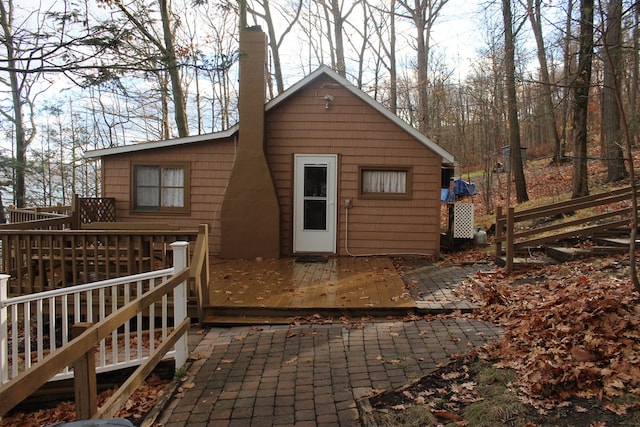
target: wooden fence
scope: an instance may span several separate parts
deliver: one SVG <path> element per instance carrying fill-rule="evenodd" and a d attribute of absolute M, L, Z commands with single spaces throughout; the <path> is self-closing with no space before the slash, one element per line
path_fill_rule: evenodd
<path fill-rule="evenodd" d="M 138 276 L 94 284 L 95 289 L 71 288 L 66 292 L 50 292 L 37 296 L 21 297 L 0 301 L 0 316 L 3 329 L 0 341 L 3 352 L 0 357 L 0 373 L 3 383 L 0 389 L 0 417 L 31 394 L 59 372 L 64 373 L 68 365 L 73 364 L 77 410 L 77 419 L 100 418 L 111 418 L 163 357 L 173 348 L 177 369 L 186 362 L 188 348 L 186 337 L 190 322 L 186 314 L 186 283 L 190 273 L 188 266 L 188 242 L 173 243 L 175 264 L 171 270 L 171 277 L 166 277 L 167 271 L 157 273 L 158 278 L 165 277 L 159 285 L 142 285 L 143 278 Z M 67 342 L 63 339 L 63 346 L 45 351 L 42 322 L 38 321 L 36 326 L 38 340 L 35 363 L 31 364 L 31 349 L 24 348 L 21 357 L 16 353 L 18 348 L 18 324 L 24 324 L 21 334 L 30 334 L 27 306 L 36 305 L 59 298 L 64 312 L 77 320 L 91 311 L 91 294 L 96 291 L 102 307 L 95 317 L 98 323 L 92 324 L 93 316 L 85 318 L 91 322 L 76 325 L 79 332 L 77 337 Z M 142 342 L 141 313 L 149 313 L 153 306 L 161 300 L 162 332 L 156 337 L 153 322 L 148 328 L 151 347 L 145 357 L 140 349 L 134 352 L 136 361 L 140 366 L 107 402 L 98 410 L 96 403 L 96 376 L 94 349 L 99 348 L 98 365 L 106 359 L 106 340 L 110 338 L 111 358 L 117 363 L 121 350 L 129 356 L 128 364 L 132 362 L 130 342 L 135 337 L 138 344 Z M 119 294 L 122 290 L 133 291 L 131 298 L 126 297 L 122 306 L 106 300 L 103 289 L 119 288 L 111 291 Z M 134 337 L 129 330 L 130 320 L 137 318 L 138 328 Z M 173 300 L 173 313 L 168 313 L 167 296 Z M 117 332 L 124 330 L 123 339 Z M 112 311 L 110 315 L 105 315 L 106 310 Z M 173 328 L 167 327 L 170 320 Z"/>
<path fill-rule="evenodd" d="M 505 212 L 501 207 L 497 207 L 496 220 L 496 232 L 495 241 L 497 258 L 504 256 L 506 269 L 511 272 L 514 267 L 514 258 L 517 253 L 551 242 L 574 237 L 590 237 L 596 232 L 630 225 L 631 217 L 631 210 L 630 203 L 626 206 L 621 206 L 621 202 L 632 200 L 632 187 L 626 187 L 614 191 L 572 199 L 554 204 L 525 210 L 517 211 L 511 206 Z M 583 211 L 597 207 L 597 213 L 579 214 L 579 211 Z M 575 216 L 574 220 L 552 221 L 550 219 L 563 217 L 567 218 Z M 549 225 L 536 225 L 545 223 Z M 636 191 L 640 189 L 637 185 Z"/>
<path fill-rule="evenodd" d="M 50 230 L 57 229 L 79 229 L 85 224 L 97 222 L 104 223 L 116 221 L 115 206 L 115 198 L 82 198 L 77 195 L 74 195 L 72 206 L 40 207 L 21 208 L 9 207 L 9 223 L 5 224 L 0 224 L 0 229 L 22 229 L 27 230 L 46 229 Z"/>

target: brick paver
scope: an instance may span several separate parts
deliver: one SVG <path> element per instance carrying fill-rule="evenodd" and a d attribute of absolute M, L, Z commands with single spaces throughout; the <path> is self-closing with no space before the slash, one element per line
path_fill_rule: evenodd
<path fill-rule="evenodd" d="M 251 327 L 211 328 L 192 353 L 200 358 L 191 368 L 193 386 L 164 411 L 158 422 L 168 427 L 189 426 L 207 422 L 211 425 L 299 426 L 360 425 L 357 400 L 375 391 L 398 388 L 425 375 L 457 353 L 464 353 L 497 337 L 501 331 L 497 326 L 467 318 L 431 320 L 370 322 L 355 326 L 338 324 L 286 326 L 282 325 Z"/>
<path fill-rule="evenodd" d="M 189 387 L 166 406 L 156 423 L 165 427 L 222 426 L 283 426 L 312 427 L 361 425 L 358 401 L 379 391 L 399 388 L 431 372 L 440 364 L 449 361 L 452 355 L 467 353 L 470 349 L 497 338 L 502 332 L 498 326 L 468 318 L 460 317 L 429 320 L 368 322 L 347 324 L 319 324 L 219 327 L 206 330 L 199 341 L 192 344 L 194 361 L 190 368 Z M 469 310 L 474 306 L 451 292 L 458 283 L 487 266 L 439 267 L 426 264 L 416 264 L 402 275 L 416 303 L 426 311 Z"/>

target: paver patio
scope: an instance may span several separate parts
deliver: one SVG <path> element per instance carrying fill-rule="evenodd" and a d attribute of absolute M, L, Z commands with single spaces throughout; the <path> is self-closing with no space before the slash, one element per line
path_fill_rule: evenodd
<path fill-rule="evenodd" d="M 399 388 L 431 372 L 440 364 L 448 362 L 453 354 L 462 354 L 500 336 L 501 328 L 466 317 L 429 319 L 414 317 L 419 320 L 386 319 L 375 321 L 354 318 L 347 322 L 219 327 L 206 329 L 193 351 L 193 361 L 185 390 L 170 402 L 156 421 L 165 427 L 236 426 L 362 426 L 362 399 L 379 391 Z M 435 274 L 434 283 L 419 285 L 452 289 L 465 273 L 455 269 L 451 275 Z M 418 276 L 404 275 L 407 280 L 427 280 Z"/>

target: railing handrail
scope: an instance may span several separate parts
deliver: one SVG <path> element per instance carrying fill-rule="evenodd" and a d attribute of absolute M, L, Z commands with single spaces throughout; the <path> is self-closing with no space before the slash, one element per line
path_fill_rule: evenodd
<path fill-rule="evenodd" d="M 9 297 L 5 300 L 0 299 L 0 308 L 10 307 L 12 305 L 22 304 L 30 302 L 35 302 L 39 300 L 66 295 L 72 295 L 77 293 L 130 283 L 142 280 L 148 280 L 162 277 L 172 274 L 173 268 L 166 269 L 151 271 L 123 277 L 108 279 L 90 283 L 77 285 L 70 287 L 49 290 L 31 294 Z"/>
<path fill-rule="evenodd" d="M 153 339 L 151 339 L 152 352 L 123 387 L 100 409 L 95 416 L 109 416 L 115 412 L 115 405 L 122 401 L 123 394 L 131 392 L 133 387 L 139 384 L 161 358 L 169 350 L 169 346 L 175 345 L 176 368 L 180 367 L 186 362 L 187 352 L 187 344 L 185 336 L 189 325 L 189 320 L 186 315 L 186 281 L 189 276 L 189 269 L 187 260 L 188 242 L 177 242 L 170 245 L 174 248 L 174 267 L 168 272 L 174 274 L 157 286 L 151 288 L 131 301 L 125 301 L 125 305 L 117 309 L 109 315 L 93 325 L 79 336 L 37 362 L 28 370 L 22 372 L 0 387 L 0 417 L 67 366 L 91 353 L 96 346 L 123 325 L 127 328 L 129 320 L 136 316 L 140 316 L 141 312 L 161 299 L 166 302 L 166 295 L 173 290 L 174 304 L 174 331 L 167 335 L 163 332 L 163 343 L 154 351 Z M 3 353 L 7 349 L 7 309 L 5 305 L 0 310 L 3 330 L 0 339 Z M 2 296 L 6 296 L 7 275 L 0 275 L 0 282 L 3 286 Z M 132 283 L 131 278 L 121 278 L 121 282 Z M 67 288 L 68 293 L 75 293 L 74 288 Z M 163 316 L 168 315 L 163 308 Z M 3 371 L 8 368 L 4 364 Z M 94 407 L 91 412 L 96 413 Z"/>
<path fill-rule="evenodd" d="M 10 213 L 13 212 L 33 215 L 35 216 L 39 216 L 44 218 L 49 217 L 67 217 L 68 215 L 63 213 L 53 212 L 51 211 L 70 210 L 70 206 L 59 206 L 61 207 L 39 208 L 21 208 L 9 207 L 8 210 Z"/>
<path fill-rule="evenodd" d="M 496 252 L 496 257 L 502 256 L 502 243 L 506 245 L 505 263 L 508 271 L 513 269 L 515 250 L 523 247 L 541 244 L 561 238 L 584 235 L 609 228 L 617 227 L 626 223 L 628 216 L 630 220 L 631 208 L 622 208 L 569 221 L 564 224 L 549 225 L 516 233 L 515 227 L 516 223 L 531 220 L 550 217 L 561 214 L 574 213 L 578 210 L 607 205 L 625 200 L 630 200 L 633 194 L 633 187 L 629 186 L 610 191 L 568 200 L 549 205 L 516 211 L 514 207 L 508 207 L 505 212 L 502 207 L 497 207 L 496 218 L 496 234 L 495 238 Z M 529 236 L 538 235 L 561 229 L 563 226 L 580 227 L 576 229 L 551 235 L 525 239 Z M 598 224 L 583 226 L 596 220 Z M 613 219 L 622 215 L 623 219 Z M 635 189 L 640 189 L 640 185 L 636 185 Z M 516 242 L 517 238 L 524 239 Z M 604 219 L 609 221 L 603 223 Z"/>
<path fill-rule="evenodd" d="M 197 229 L 181 229 L 175 230 L 164 230 L 160 229 L 154 230 L 151 229 L 147 230 L 119 230 L 115 229 L 105 230 L 74 230 L 70 229 L 60 230 L 30 230 L 4 229 L 0 230 L 0 234 L 7 235 L 39 235 L 45 233 L 48 235 L 79 236 L 98 236 L 121 235 L 139 235 L 143 236 L 163 234 L 176 235 L 188 235 L 195 236 L 199 233 Z"/>
<path fill-rule="evenodd" d="M 514 219 L 516 222 L 559 214 L 594 206 L 605 204 L 612 203 L 630 198 L 632 188 L 630 186 L 610 191 L 554 203 L 547 205 L 514 211 Z M 501 210 L 502 213 L 497 213 L 495 221 L 502 222 L 506 221 L 506 212 Z M 640 185 L 635 187 L 640 191 Z"/>

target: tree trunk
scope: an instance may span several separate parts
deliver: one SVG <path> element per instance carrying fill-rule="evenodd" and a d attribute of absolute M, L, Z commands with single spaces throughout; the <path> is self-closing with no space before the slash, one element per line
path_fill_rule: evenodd
<path fill-rule="evenodd" d="M 567 16 L 565 26 L 565 32 L 566 36 L 564 41 L 563 68 L 562 110 L 562 120 L 560 142 L 560 147 L 558 147 L 558 153 L 557 158 L 564 160 L 566 155 L 567 135 L 567 130 L 569 119 L 569 104 L 570 84 L 572 60 L 573 56 L 570 51 L 571 47 L 571 37 L 569 36 L 572 32 L 572 19 L 573 3 L 571 0 L 568 4 Z M 555 151 L 554 153 L 554 159 L 556 156 Z"/>
<path fill-rule="evenodd" d="M 521 203 L 529 200 L 528 197 L 521 153 L 521 145 L 516 92 L 515 71 L 515 44 L 512 25 L 512 16 L 510 0 L 503 0 L 502 4 L 503 14 L 505 41 L 505 70 L 507 97 L 507 108 L 509 128 L 510 168 L 514 177 L 517 202 Z"/>
<path fill-rule="evenodd" d="M 182 85 L 179 66 L 174 45 L 174 36 L 171 27 L 171 20 L 169 6 L 169 0 L 159 0 L 160 10 L 162 20 L 164 43 L 164 61 L 167 67 L 171 81 L 174 109 L 175 120 L 179 136 L 184 137 L 189 135 L 189 129 L 186 108 L 186 101 Z"/>
<path fill-rule="evenodd" d="M 25 194 L 26 190 L 25 185 L 26 159 L 27 148 L 29 141 L 26 136 L 24 118 L 22 92 L 22 87 L 18 82 L 17 62 L 15 56 L 15 49 L 12 25 L 13 17 L 12 18 L 13 5 L 10 0 L 6 6 L 4 0 L 0 2 L 0 22 L 3 32 L 3 37 L 7 55 L 6 61 L 7 61 L 9 80 L 9 85 L 11 89 L 11 98 L 13 115 L 10 119 L 14 127 L 16 148 L 15 163 L 14 201 L 17 208 L 21 208 L 25 207 Z"/>
<path fill-rule="evenodd" d="M 333 27 L 334 31 L 336 67 L 336 71 L 343 77 L 346 77 L 345 53 L 344 49 L 343 32 L 344 20 L 341 14 L 340 6 L 338 0 L 331 0 L 331 10 L 334 23 Z"/>
<path fill-rule="evenodd" d="M 601 131 L 602 144 L 606 150 L 607 182 L 615 182 L 623 179 L 627 176 L 622 147 L 621 117 L 618 100 L 620 96 L 620 80 L 622 57 L 622 35 L 621 22 L 622 0 L 609 0 L 606 22 L 604 52 L 604 76 L 602 92 Z"/>
<path fill-rule="evenodd" d="M 580 39 L 579 60 L 577 74 L 573 87 L 574 87 L 574 154 L 572 188 L 572 197 L 575 198 L 589 195 L 587 168 L 587 137 L 589 92 L 591 79 L 593 50 L 593 16 L 594 0 L 580 0 Z"/>
<path fill-rule="evenodd" d="M 391 0 L 390 21 L 390 32 L 389 43 L 390 59 L 389 57 L 390 64 L 389 69 L 390 77 L 390 110 L 395 114 L 397 114 L 397 75 L 396 52 L 396 40 L 395 17 L 395 0 Z"/>
<path fill-rule="evenodd" d="M 537 47 L 537 54 L 540 67 L 540 77 L 542 85 L 543 123 L 547 142 L 552 142 L 554 149 L 553 162 L 558 164 L 562 161 L 561 152 L 561 144 L 559 135 L 557 130 L 552 97 L 552 88 L 550 80 L 543 34 L 541 15 L 541 0 L 535 0 L 535 6 L 532 0 L 528 0 L 528 12 Z"/>

